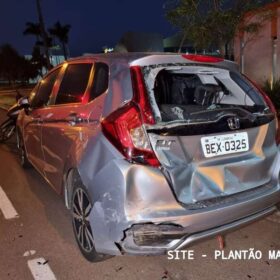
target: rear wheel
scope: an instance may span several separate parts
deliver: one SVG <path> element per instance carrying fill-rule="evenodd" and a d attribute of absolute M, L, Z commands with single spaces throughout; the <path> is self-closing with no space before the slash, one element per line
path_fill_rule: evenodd
<path fill-rule="evenodd" d="M 88 261 L 95 262 L 103 261 L 109 257 L 108 255 L 101 254 L 97 252 L 96 253 L 94 240 L 91 227 L 89 220 L 89 216 L 92 209 L 92 204 L 85 188 L 80 182 L 78 185 L 74 186 L 72 197 L 71 209 L 72 215 L 72 222 L 74 234 L 80 250 L 83 255 Z"/>
<path fill-rule="evenodd" d="M 2 143 L 6 141 L 12 137 L 15 131 L 15 124 L 13 119 L 8 119 L 1 124 L 0 129 L 0 143 Z"/>

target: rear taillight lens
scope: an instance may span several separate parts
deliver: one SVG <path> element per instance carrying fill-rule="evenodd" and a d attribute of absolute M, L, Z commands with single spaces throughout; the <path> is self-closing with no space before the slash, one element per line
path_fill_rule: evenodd
<path fill-rule="evenodd" d="M 155 121 L 152 112 L 147 93 L 145 84 L 140 66 L 133 66 L 130 68 L 131 72 L 131 76 L 133 88 L 134 97 L 133 98 L 134 102 L 139 105 L 141 112 L 142 117 L 145 124 L 155 124 Z"/>
<path fill-rule="evenodd" d="M 146 88 L 142 77 L 141 68 L 137 66 L 131 68 L 131 72 L 134 95 L 133 100 L 124 106 L 115 111 L 102 121 L 102 125 L 103 133 L 114 146 L 130 161 L 145 164 L 156 167 L 161 166 L 151 146 L 148 136 L 144 127 L 144 124 L 153 124 L 155 123 L 151 109 L 147 97 Z"/>

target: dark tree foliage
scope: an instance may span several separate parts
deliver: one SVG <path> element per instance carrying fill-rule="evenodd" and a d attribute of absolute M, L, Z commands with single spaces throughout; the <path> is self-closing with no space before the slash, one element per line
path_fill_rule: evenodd
<path fill-rule="evenodd" d="M 57 21 L 52 28 L 49 28 L 49 32 L 52 36 L 57 38 L 62 46 L 64 57 L 66 61 L 67 58 L 67 49 L 66 47 L 68 43 L 69 39 L 69 33 L 71 26 L 70 24 L 63 25 L 58 21 Z"/>
<path fill-rule="evenodd" d="M 41 36 L 41 34 L 40 25 L 37 23 L 30 22 L 26 22 L 26 27 L 24 31 L 23 32 L 24 35 L 32 35 L 36 36 L 37 41 L 39 41 Z"/>
<path fill-rule="evenodd" d="M 46 65 L 45 66 L 48 70 L 52 68 L 50 57 L 50 52 L 53 47 L 53 38 L 57 38 L 60 42 L 62 47 L 65 59 L 67 59 L 67 54 L 66 47 L 69 39 L 68 35 L 71 27 L 69 24 L 61 25 L 59 21 L 56 22 L 52 28 L 47 31 L 45 25 L 42 8 L 41 0 L 36 0 L 36 6 L 38 18 L 38 23 L 26 22 L 26 27 L 23 33 L 25 35 L 32 35 L 36 37 L 35 47 L 41 47 L 35 51 L 42 49 L 44 54 L 45 58 Z"/>
<path fill-rule="evenodd" d="M 37 59 L 37 63 L 39 60 L 42 65 L 43 64 L 45 68 L 49 69 L 53 66 L 50 64 L 49 55 L 52 48 L 55 48 L 54 43 L 54 39 L 57 38 L 62 48 L 65 60 L 67 59 L 67 46 L 69 39 L 69 32 L 71 28 L 70 24 L 62 25 L 58 20 L 52 27 L 48 29 L 48 32 L 44 30 L 44 35 L 42 32 L 42 28 L 40 24 L 41 23 L 26 22 L 26 27 L 22 34 L 27 35 L 31 35 L 35 36 L 36 40 L 33 52 L 35 51 L 35 57 L 40 57 L 40 59 Z M 43 49 L 44 57 L 41 54 Z M 48 50 L 46 52 L 46 46 Z"/>
<path fill-rule="evenodd" d="M 49 47 L 50 43 L 49 41 L 49 37 L 47 32 L 45 26 L 42 9 L 41 4 L 41 0 L 36 0 L 36 5 L 38 17 L 40 31 L 40 35 L 42 39 L 42 40 L 45 56 L 47 60 L 47 68 L 49 71 L 52 67 L 50 60 Z"/>
<path fill-rule="evenodd" d="M 183 37 L 181 43 L 181 47 L 185 40 L 193 44 L 196 49 L 208 49 L 214 46 L 218 48 L 222 56 L 225 55 L 225 46 L 232 41 L 238 29 L 241 28 L 246 32 L 257 32 L 261 26 L 262 22 L 268 18 L 268 16 L 264 14 L 252 23 L 246 23 L 242 22 L 245 15 L 254 10 L 260 9 L 264 1 L 248 0 L 247 1 L 239 0 L 234 1 L 228 0 L 168 0 L 166 7 L 166 15 L 168 20 L 182 31 Z"/>
<path fill-rule="evenodd" d="M 19 55 L 17 51 L 9 44 L 5 44 L 0 47 L 0 79 L 6 81 L 10 84 L 17 82 L 21 82 L 25 83 L 30 79 L 36 78 L 38 75 L 38 70 L 36 66 L 30 61 Z"/>
<path fill-rule="evenodd" d="M 47 60 L 45 56 L 40 52 L 40 48 L 39 47 L 35 45 L 33 48 L 32 55 L 32 57 L 30 61 L 33 65 L 35 69 L 37 69 L 38 74 L 42 77 L 43 75 L 42 70 L 43 68 L 47 68 Z"/>

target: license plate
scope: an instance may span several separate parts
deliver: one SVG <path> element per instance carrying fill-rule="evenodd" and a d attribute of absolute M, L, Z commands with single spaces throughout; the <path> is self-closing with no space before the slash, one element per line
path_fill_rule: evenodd
<path fill-rule="evenodd" d="M 245 131 L 240 133 L 236 133 L 223 135 L 204 137 L 201 138 L 201 143 L 204 155 L 207 158 L 223 155 L 235 153 L 244 152 L 249 150 L 249 146 L 248 135 Z"/>

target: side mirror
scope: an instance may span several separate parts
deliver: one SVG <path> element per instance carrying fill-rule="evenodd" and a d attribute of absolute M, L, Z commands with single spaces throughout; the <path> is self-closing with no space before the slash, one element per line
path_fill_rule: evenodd
<path fill-rule="evenodd" d="M 18 101 L 19 106 L 24 107 L 29 107 L 29 102 L 28 97 L 21 97 Z"/>

